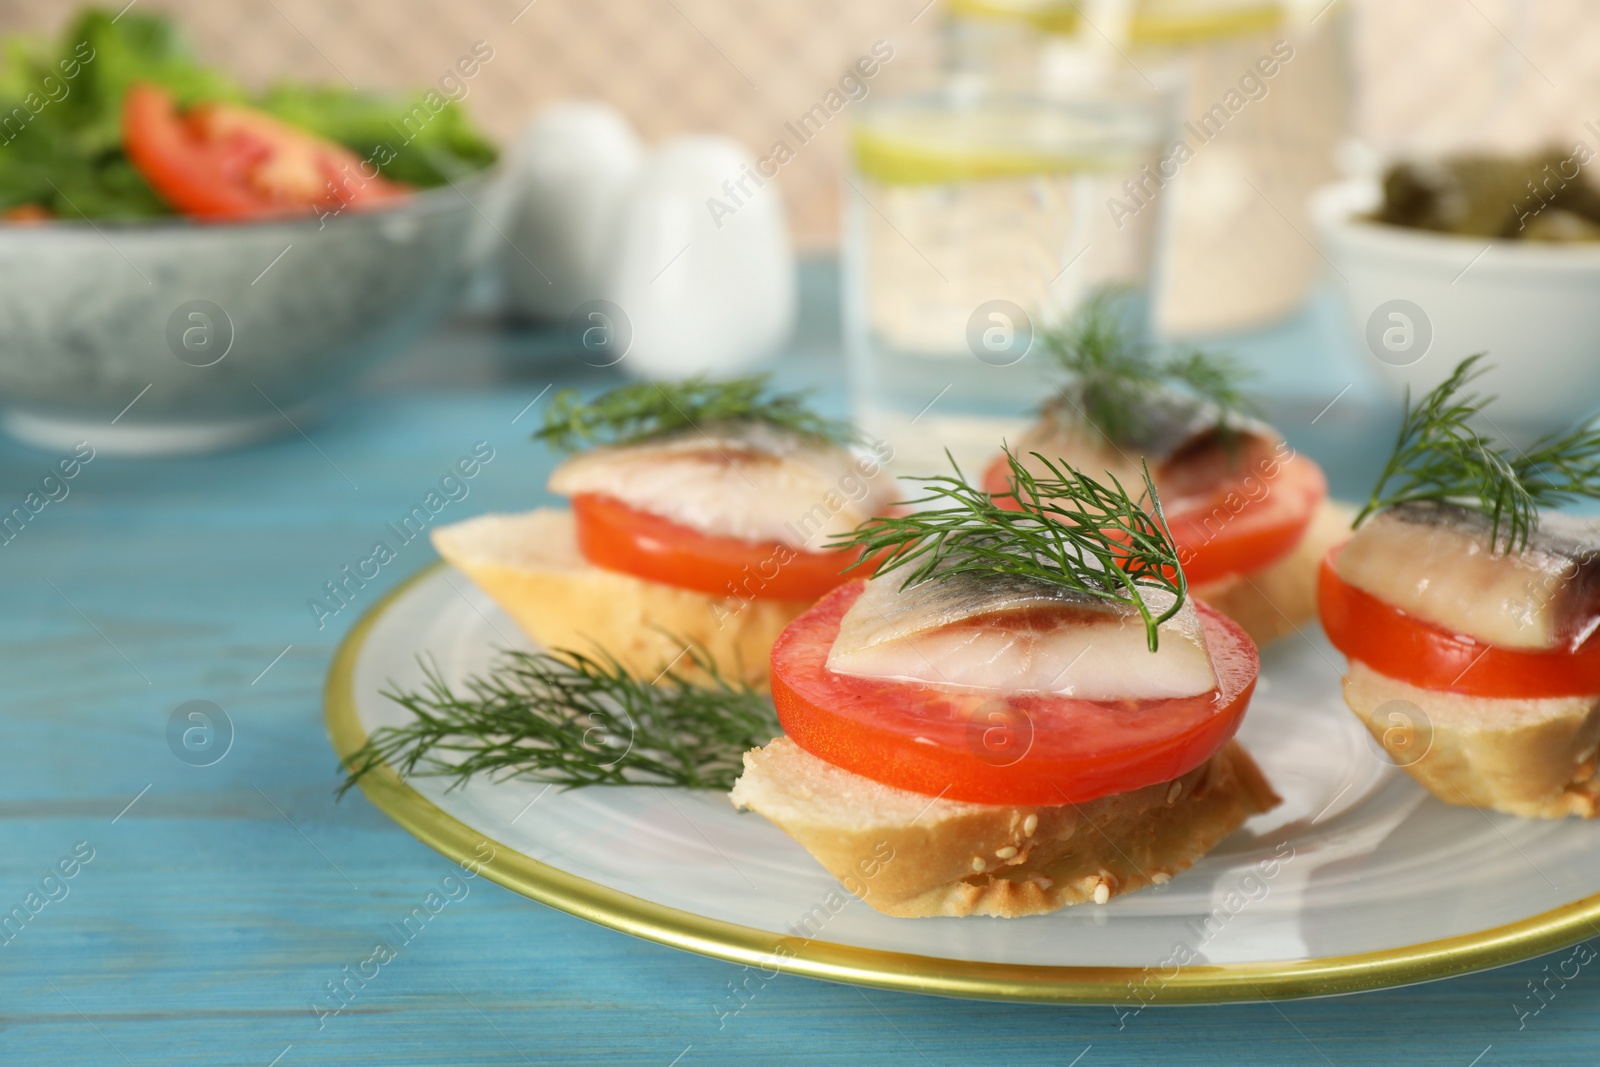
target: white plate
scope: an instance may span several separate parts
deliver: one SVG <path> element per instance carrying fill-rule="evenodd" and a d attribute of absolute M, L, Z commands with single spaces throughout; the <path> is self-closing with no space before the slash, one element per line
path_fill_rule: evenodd
<path fill-rule="evenodd" d="M 1240 736 L 1284 800 L 1165 886 L 1028 919 L 892 919 L 852 898 L 794 842 L 758 815 L 737 813 L 722 794 L 648 787 L 559 790 L 533 781 L 473 782 L 452 791 L 446 779 L 375 773 L 362 782 L 372 800 L 423 840 L 458 861 L 494 854 L 483 874 L 522 893 L 620 930 L 749 965 L 922 992 L 1028 1000 L 1108 1002 L 1136 1010 L 1146 1002 L 1217 1001 L 1328 994 L 1414 982 L 1514 962 L 1594 935 L 1600 915 L 1600 824 L 1528 821 L 1438 803 L 1388 761 L 1339 698 L 1342 658 L 1317 634 L 1281 642 L 1263 654 L 1263 674 Z M 328 681 L 328 725 L 340 755 L 353 751 L 373 729 L 403 722 L 410 713 L 380 694 L 388 686 L 419 687 L 419 654 L 430 655 L 451 683 L 487 667 L 497 649 L 532 647 L 509 620 L 461 575 L 441 566 L 418 575 L 373 609 L 342 646 Z"/>

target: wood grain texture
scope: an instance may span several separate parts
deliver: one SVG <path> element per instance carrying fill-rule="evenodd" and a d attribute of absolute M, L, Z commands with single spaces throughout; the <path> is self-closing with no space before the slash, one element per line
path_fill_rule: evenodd
<path fill-rule="evenodd" d="M 268 1066 L 314 1064 L 770 1064 L 865 1063 L 1058 1065 L 1147 1064 L 1591 1064 L 1600 1034 L 1600 971 L 1586 969 L 1533 1014 L 1529 984 L 1566 955 L 1424 987 L 1315 1002 L 1144 1011 L 1121 1029 L 1112 1008 L 1051 1008 L 944 1001 L 781 977 L 760 984 L 741 1013 L 718 1020 L 742 969 L 602 930 L 477 880 L 322 1028 L 311 1007 L 452 869 L 355 795 L 334 803 L 335 765 L 321 727 L 321 683 L 336 641 L 355 617 L 348 609 L 318 631 L 305 603 L 479 439 L 497 451 L 452 515 L 538 504 L 550 459 L 511 420 L 552 376 L 526 359 L 527 345 L 456 331 L 421 343 L 355 401 L 308 431 L 327 460 L 298 435 L 224 456 L 150 463 L 99 457 L 0 554 L 0 753 L 0 913 L 16 905 L 78 841 L 89 841 L 95 856 L 0 952 L 0 1064 Z M 1334 440 L 1382 439 L 1350 395 L 1314 426 L 1309 421 L 1348 378 L 1349 358 L 1331 339 L 1326 311 L 1315 309 L 1273 335 L 1251 339 L 1245 350 L 1286 387 L 1274 410 L 1297 443 L 1332 467 L 1336 489 L 1369 477 L 1372 448 L 1335 449 Z M 212 767 L 188 767 L 168 749 L 167 718 L 182 701 L 217 702 L 236 727 L 232 750 Z M 825 383 L 839 380 L 827 309 L 813 310 L 795 356 L 783 362 L 790 380 Z M 0 443 L 0 503 L 18 501 L 55 457 Z M 433 557 L 419 539 L 359 595 L 358 608 Z"/>

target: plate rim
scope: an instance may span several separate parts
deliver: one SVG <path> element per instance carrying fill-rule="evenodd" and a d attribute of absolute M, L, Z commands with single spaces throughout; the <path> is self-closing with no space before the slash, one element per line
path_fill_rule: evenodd
<path fill-rule="evenodd" d="M 376 807 L 418 840 L 457 864 L 472 864 L 483 876 L 516 893 L 601 926 L 650 941 L 729 962 L 818 979 L 919 994 L 1033 1003 L 1129 1006 L 1136 1011 L 1150 1004 L 1229 1003 L 1340 995 L 1442 979 L 1520 962 L 1574 944 L 1600 932 L 1600 892 L 1513 923 L 1446 938 L 1366 953 L 1281 962 L 1185 965 L 1169 978 L 1152 967 L 1007 964 L 918 955 L 772 933 L 648 901 L 534 859 L 456 819 L 413 788 L 386 762 L 359 780 L 362 791 Z M 440 559 L 407 577 L 368 608 L 342 639 L 331 662 L 324 688 L 324 723 L 340 764 L 368 739 L 358 715 L 354 687 L 356 667 L 373 629 L 395 603 L 448 565 Z M 1150 999 L 1137 996 L 1153 974 L 1161 979 Z M 483 845 L 494 850 L 487 863 L 480 858 Z"/>

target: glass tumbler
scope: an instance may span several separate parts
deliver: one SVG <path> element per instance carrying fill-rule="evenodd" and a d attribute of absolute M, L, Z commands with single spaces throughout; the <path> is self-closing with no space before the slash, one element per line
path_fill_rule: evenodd
<path fill-rule="evenodd" d="M 938 88 L 875 98 L 857 114 L 845 195 L 842 291 L 845 340 L 854 413 L 861 427 L 893 448 L 892 469 L 901 474 L 948 473 L 947 451 L 973 480 L 1005 439 L 1014 439 L 1059 379 L 1043 338 L 1096 292 L 1110 287 L 1123 292 L 1118 304 L 1146 326 L 1163 198 L 1131 198 L 1128 192 L 1146 181 L 1173 129 L 1177 94 L 1172 89 L 1109 77 L 1084 77 L 1071 92 L 1037 93 L 953 82 Z"/>

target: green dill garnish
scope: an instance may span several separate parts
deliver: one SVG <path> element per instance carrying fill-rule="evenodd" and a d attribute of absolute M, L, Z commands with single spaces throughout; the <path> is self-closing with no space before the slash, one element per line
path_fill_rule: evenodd
<path fill-rule="evenodd" d="M 913 510 L 906 514 L 875 517 L 835 541 L 835 546 L 860 548 L 862 565 L 872 564 L 874 576 L 905 568 L 909 571 L 901 588 L 947 574 L 1003 575 L 1030 578 L 1131 607 L 1142 616 L 1151 652 L 1158 648 L 1158 625 L 1178 613 L 1188 589 L 1154 484 L 1146 467 L 1142 495 L 1135 500 L 1113 475 L 1108 485 L 1035 452 L 1033 456 L 1049 473 L 1036 477 L 1005 447 L 1012 492 L 995 497 L 968 484 L 952 457 L 955 475 L 915 478 L 929 488 L 928 496 L 902 503 Z M 1160 590 L 1172 595 L 1172 603 L 1157 616 L 1151 610 L 1139 588 Z M 996 500 L 1012 498 L 1020 511 L 1002 507 Z"/>
<path fill-rule="evenodd" d="M 1357 526 L 1369 515 L 1403 503 L 1425 501 L 1454 505 L 1478 512 L 1491 522 L 1490 545 L 1493 550 L 1520 551 L 1539 525 L 1541 507 L 1556 507 L 1575 500 L 1600 496 L 1600 431 L 1588 424 L 1563 433 L 1548 434 L 1522 450 L 1483 434 L 1470 424 L 1494 398 L 1465 390 L 1468 385 L 1490 369 L 1481 353 L 1464 359 L 1444 381 L 1413 406 L 1408 390 L 1405 412 L 1393 451 L 1369 499 L 1354 521 Z"/>
<path fill-rule="evenodd" d="M 1136 443 L 1151 431 L 1152 399 L 1177 395 L 1213 411 L 1219 428 L 1227 428 L 1231 416 L 1255 413 L 1255 405 L 1239 387 L 1249 373 L 1228 356 L 1196 350 L 1163 356 L 1140 337 L 1121 307 L 1126 295 L 1116 290 L 1102 290 L 1089 299 L 1067 323 L 1040 336 L 1044 351 L 1071 377 L 1056 398 L 1046 404 L 1045 414 L 1061 417 L 1069 407 L 1105 438 L 1116 443 Z"/>
<path fill-rule="evenodd" d="M 558 450 L 573 451 L 585 446 L 633 444 L 687 429 L 738 423 L 759 423 L 828 443 L 849 444 L 858 436 L 848 423 L 823 417 L 809 408 L 805 392 L 774 392 L 768 374 L 719 380 L 701 376 L 675 382 L 640 382 L 623 385 L 587 402 L 573 389 L 556 393 L 545 413 L 543 426 L 532 435 Z"/>
<path fill-rule="evenodd" d="M 409 710 L 415 718 L 404 725 L 378 728 L 361 749 L 347 757 L 341 795 L 376 767 L 387 763 L 405 778 L 415 774 L 453 777 L 452 788 L 481 773 L 497 780 L 525 776 L 571 788 L 592 785 L 657 785 L 728 790 L 742 771 L 742 754 L 769 741 L 781 732 L 771 700 L 759 692 L 724 679 L 698 651 L 689 655 L 704 681 L 669 672 L 653 683 L 634 678 L 614 659 L 572 652 L 534 653 L 507 651 L 483 675 L 467 678 L 458 692 L 445 681 L 436 666 L 424 661 L 425 684 L 417 691 L 386 690 L 384 695 Z"/>

